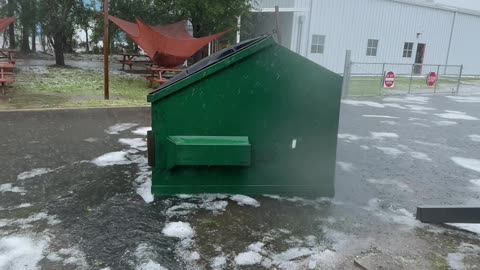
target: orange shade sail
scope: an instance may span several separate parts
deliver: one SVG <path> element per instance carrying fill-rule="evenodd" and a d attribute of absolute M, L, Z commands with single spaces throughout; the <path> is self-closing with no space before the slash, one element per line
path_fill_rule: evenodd
<path fill-rule="evenodd" d="M 154 63 L 164 67 L 175 67 L 180 65 L 186 60 L 210 42 L 220 37 L 227 32 L 223 32 L 210 36 L 199 38 L 193 38 L 188 32 L 185 27 L 185 22 L 183 21 L 167 25 L 150 26 L 136 19 L 136 23 L 129 22 L 109 15 L 109 20 L 125 32 L 137 45 L 141 47 Z"/>
<path fill-rule="evenodd" d="M 3 32 L 8 26 L 14 22 L 15 22 L 16 18 L 15 16 L 11 16 L 13 17 L 8 17 L 0 19 L 0 32 Z"/>

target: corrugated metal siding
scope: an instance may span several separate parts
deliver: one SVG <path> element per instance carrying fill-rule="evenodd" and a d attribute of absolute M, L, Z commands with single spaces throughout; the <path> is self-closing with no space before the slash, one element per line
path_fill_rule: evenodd
<path fill-rule="evenodd" d="M 309 12 L 294 12 L 293 21 L 291 44 L 290 49 L 306 57 L 304 49 L 305 48 L 308 37 L 308 22 Z M 303 23 L 300 23 L 301 17 L 303 17 Z M 301 30 L 301 34 L 300 35 L 299 30 Z"/>
<path fill-rule="evenodd" d="M 464 74 L 471 75 L 476 75 L 480 74 L 480 36 L 478 32 L 480 28 L 480 17 L 458 13 L 456 19 L 449 60 L 449 64 L 464 64 Z"/>
<path fill-rule="evenodd" d="M 290 9 L 299 8 L 299 9 L 308 7 L 310 0 L 254 0 L 253 4 L 254 4 L 255 9 L 272 9 L 276 6 L 279 6 L 280 9 Z"/>
<path fill-rule="evenodd" d="M 295 7 L 295 0 L 267 0 L 259 1 L 257 0 L 255 4 L 256 8 L 271 8 L 277 6 L 278 6 L 281 8 L 291 8 Z"/>
<path fill-rule="evenodd" d="M 352 60 L 358 62 L 379 62 L 414 63 L 417 43 L 426 43 L 424 63 L 444 63 L 448 46 L 451 22 L 453 18 L 453 13 L 446 11 L 381 0 L 320 0 L 314 2 L 312 13 L 312 25 L 310 35 L 315 34 L 326 35 L 326 43 L 324 55 L 307 53 L 309 58 L 337 72 L 343 72 L 345 51 L 348 49 L 352 50 Z M 368 39 L 379 39 L 377 56 L 366 56 Z M 415 42 L 412 58 L 403 58 L 403 47 L 405 42 Z M 417 39 L 417 33 L 421 34 Z"/>
<path fill-rule="evenodd" d="M 307 45 L 308 33 L 307 34 L 308 29 L 307 28 L 309 23 L 308 18 L 311 2 L 311 0 L 256 0 L 254 7 L 254 12 L 273 12 L 274 8 L 278 5 L 281 13 L 287 13 L 285 12 L 293 13 L 293 19 L 288 22 L 292 24 L 291 31 L 288 36 L 284 33 L 281 35 L 290 41 L 290 45 L 285 47 L 287 47 L 296 52 L 302 52 L 299 54 L 305 55 L 305 49 Z M 304 18 L 303 23 L 301 27 L 299 26 L 300 22 L 300 17 Z M 298 30 L 301 29 L 302 31 L 301 35 L 299 35 Z M 286 23 L 281 21 L 281 24 Z M 300 37 L 300 41 L 298 40 Z"/>
<path fill-rule="evenodd" d="M 385 0 L 297 0 L 293 3 L 298 10 L 294 11 L 292 30 L 291 49 L 332 70 L 339 73 L 343 73 L 345 52 L 348 49 L 352 50 L 352 60 L 356 62 L 381 62 L 414 64 L 417 46 L 420 42 L 426 44 L 424 64 L 445 64 L 446 62 L 454 11 Z M 480 17 L 458 12 L 450 51 L 449 64 L 465 64 L 465 74 L 480 74 L 480 56 L 477 52 L 480 47 L 480 37 L 474 34 L 480 27 Z M 325 50 L 323 54 L 310 54 L 311 38 L 313 34 L 326 36 Z M 368 39 L 379 39 L 379 45 L 376 57 L 366 55 Z M 403 58 L 403 47 L 405 42 L 414 42 L 412 58 Z M 282 1 L 268 0 L 258 0 L 263 8 L 272 8 L 279 4 L 282 12 Z M 379 66 L 373 65 L 369 67 L 361 66 L 365 73 L 372 72 L 378 72 Z M 411 66 L 397 67 L 399 73 L 407 73 L 411 72 Z M 302 27 L 299 27 L 299 19 L 302 15 L 305 19 Z M 430 72 L 429 68 L 424 68 L 423 73 Z M 310 13 L 313 19 L 309 23 Z M 300 36 L 298 30 L 303 30 Z"/>

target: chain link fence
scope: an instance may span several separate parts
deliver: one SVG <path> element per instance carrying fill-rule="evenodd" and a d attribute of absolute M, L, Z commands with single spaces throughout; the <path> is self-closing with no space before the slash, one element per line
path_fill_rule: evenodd
<path fill-rule="evenodd" d="M 344 86 L 343 92 L 344 96 L 368 96 L 387 95 L 410 94 L 444 93 L 453 94 L 458 94 L 461 83 L 463 67 L 462 65 L 442 65 L 420 64 L 386 63 L 366 63 L 345 61 Z M 384 81 L 387 74 L 392 74 L 393 71 L 394 79 L 390 80 L 391 87 L 386 87 Z"/>

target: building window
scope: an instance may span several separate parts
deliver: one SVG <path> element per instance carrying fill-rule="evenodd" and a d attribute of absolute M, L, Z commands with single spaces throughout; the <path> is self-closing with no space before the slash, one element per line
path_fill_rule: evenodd
<path fill-rule="evenodd" d="M 375 56 L 377 55 L 377 51 L 379 40 L 371 39 L 369 39 L 368 42 L 367 47 L 367 51 L 366 55 L 369 56 Z"/>
<path fill-rule="evenodd" d="M 414 43 L 412 42 L 406 42 L 404 43 L 403 56 L 405 58 L 411 58 L 412 56 L 413 47 Z"/>
<path fill-rule="evenodd" d="M 311 49 L 311 53 L 323 54 L 324 50 L 325 42 L 325 35 L 312 35 L 312 42 Z"/>

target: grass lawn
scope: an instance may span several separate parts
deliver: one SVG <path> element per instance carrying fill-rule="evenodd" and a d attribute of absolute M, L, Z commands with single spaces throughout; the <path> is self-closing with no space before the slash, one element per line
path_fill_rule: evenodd
<path fill-rule="evenodd" d="M 43 66 L 22 66 L 15 69 L 16 82 L 7 87 L 7 97 L 0 96 L 0 110 L 41 108 L 90 107 L 126 106 L 138 106 L 147 105 L 146 96 L 152 89 L 148 88 L 144 77 L 117 71 L 110 74 L 110 100 L 103 100 L 103 72 L 99 70 L 91 70 L 69 67 Z M 370 96 L 407 93 L 410 85 L 410 77 L 396 77 L 394 89 L 383 89 L 381 76 L 353 76 L 349 84 L 348 96 Z M 411 82 L 411 93 L 433 93 L 434 88 L 426 88 L 425 77 L 414 77 Z M 451 93 L 457 86 L 457 78 L 439 78 L 437 92 Z M 462 78 L 462 83 L 480 85 L 480 78 Z"/>
<path fill-rule="evenodd" d="M 151 89 L 146 86 L 146 81 L 143 77 L 119 72 L 110 75 L 110 100 L 107 101 L 103 99 L 103 72 L 91 70 L 86 70 L 78 68 L 49 66 L 47 67 L 27 67 L 17 68 L 15 71 L 16 82 L 7 87 L 7 97 L 0 97 L 0 110 L 11 109 L 42 108 L 81 107 L 129 106 L 148 105 L 145 98 Z"/>

